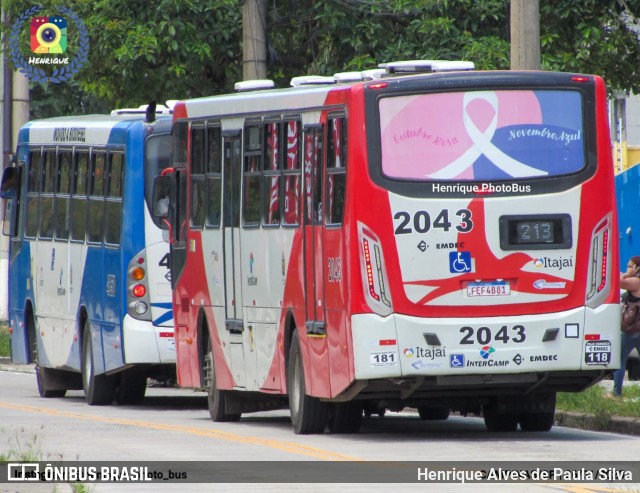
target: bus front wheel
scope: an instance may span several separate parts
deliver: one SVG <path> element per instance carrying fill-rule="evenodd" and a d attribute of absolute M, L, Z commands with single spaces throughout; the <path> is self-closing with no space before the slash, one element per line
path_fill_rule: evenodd
<path fill-rule="evenodd" d="M 238 422 L 242 413 L 230 413 L 226 412 L 226 405 L 227 391 L 221 390 L 217 388 L 216 383 L 215 372 L 213 360 L 213 354 L 211 348 L 205 357 L 205 378 L 207 379 L 208 399 L 208 406 L 211 419 L 215 422 Z"/>
<path fill-rule="evenodd" d="M 66 394 L 66 390 L 55 386 L 54 381 L 53 371 L 48 368 L 40 366 L 39 362 L 37 338 L 35 332 L 35 323 L 30 316 L 27 326 L 29 340 L 32 345 L 31 352 L 32 359 L 35 364 L 35 371 L 39 395 L 43 398 L 55 398 L 64 397 Z"/>
<path fill-rule="evenodd" d="M 83 338 L 82 365 L 82 379 L 86 402 L 90 405 L 108 405 L 112 403 L 115 389 L 115 381 L 113 377 L 104 374 L 96 375 L 92 348 L 91 331 L 88 321 L 85 327 Z"/>
<path fill-rule="evenodd" d="M 66 389 L 50 388 L 54 386 L 52 382 L 53 378 L 51 369 L 38 366 L 36 366 L 35 370 L 37 382 L 37 385 L 40 397 L 47 398 L 51 398 L 64 397 L 66 394 Z"/>
<path fill-rule="evenodd" d="M 307 395 L 306 391 L 304 371 L 300 348 L 299 340 L 297 331 L 294 331 L 292 338 L 287 368 L 287 388 L 289 396 L 289 404 L 292 424 L 296 434 L 316 434 L 323 433 L 328 420 L 328 405 L 317 398 Z"/>

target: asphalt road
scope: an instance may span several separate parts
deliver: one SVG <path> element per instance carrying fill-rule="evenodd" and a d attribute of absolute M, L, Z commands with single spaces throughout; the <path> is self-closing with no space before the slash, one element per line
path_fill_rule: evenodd
<path fill-rule="evenodd" d="M 468 485 L 445 483 L 434 484 L 345 481 L 335 485 L 332 468 L 336 463 L 360 464 L 364 461 L 380 461 L 382 465 L 372 475 L 386 471 L 385 465 L 406 465 L 410 482 L 416 472 L 411 468 L 417 462 L 430 468 L 439 461 L 447 461 L 462 470 L 469 462 L 513 468 L 516 460 L 553 467 L 567 461 L 577 461 L 589 467 L 603 460 L 620 461 L 635 457 L 640 449 L 640 438 L 618 434 L 593 432 L 557 426 L 547 433 L 489 433 L 480 418 L 453 416 L 444 422 L 421 422 L 414 412 L 388 413 L 384 419 L 375 417 L 364 422 L 361 433 L 354 435 L 294 435 L 286 410 L 245 415 L 238 424 L 210 422 L 204 394 L 177 388 L 150 388 L 142 406 L 87 406 L 82 392 L 74 391 L 60 399 L 42 399 L 38 395 L 33 373 L 18 373 L 14 369 L 0 372 L 0 452 L 15 459 L 30 454 L 43 461 L 87 461 L 99 465 L 114 461 L 127 461 L 134 465 L 148 460 L 160 465 L 170 464 L 187 470 L 201 463 L 212 474 L 201 483 L 119 484 L 106 483 L 85 485 L 94 493 L 119 492 L 248 491 L 284 492 L 289 491 L 387 491 L 400 488 L 417 488 L 440 492 L 466 491 L 483 492 L 523 491 L 530 492 L 570 491 L 575 493 L 640 491 L 640 485 L 618 484 L 611 479 L 599 485 L 590 484 L 509 483 Z M 22 485 L 0 483 L 0 492 L 71 492 L 69 484 Z M 292 482 L 295 473 L 304 470 L 315 480 L 302 484 Z M 229 470 L 219 471 L 221 461 L 233 461 Z"/>

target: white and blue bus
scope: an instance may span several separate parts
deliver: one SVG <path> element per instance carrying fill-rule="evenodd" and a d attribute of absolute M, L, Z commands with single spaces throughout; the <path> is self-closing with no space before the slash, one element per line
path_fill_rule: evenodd
<path fill-rule="evenodd" d="M 29 122 L 20 129 L 14 165 L 5 169 L 2 180 L 2 195 L 6 202 L 4 233 L 10 236 L 9 287 L 9 323 L 11 358 L 15 364 L 35 363 L 39 393 L 43 397 L 63 397 L 67 390 L 83 390 L 88 404 L 94 405 L 139 403 L 144 397 L 148 378 L 175 379 L 175 351 L 168 244 L 159 221 L 151 217 L 148 206 L 154 177 L 171 164 L 171 117 L 145 118 L 139 115 L 95 115 L 46 119 Z"/>

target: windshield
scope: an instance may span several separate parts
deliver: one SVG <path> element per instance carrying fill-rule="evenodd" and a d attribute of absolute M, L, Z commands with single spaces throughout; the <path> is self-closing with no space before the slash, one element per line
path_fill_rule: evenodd
<path fill-rule="evenodd" d="M 585 151 L 581 96 L 579 92 L 567 90 L 499 90 L 424 94 L 382 98 L 379 103 L 380 116 L 382 172 L 388 178 L 433 181 L 484 181 L 550 177 L 575 173 L 585 166 Z"/>
<path fill-rule="evenodd" d="M 171 134 L 161 134 L 149 137 L 146 141 L 146 145 L 145 180 L 145 200 L 150 211 L 154 210 L 150 207 L 152 196 L 154 179 L 165 169 L 171 165 L 171 159 L 172 139 Z M 152 216 L 155 223 L 159 226 L 164 227 L 160 219 Z"/>

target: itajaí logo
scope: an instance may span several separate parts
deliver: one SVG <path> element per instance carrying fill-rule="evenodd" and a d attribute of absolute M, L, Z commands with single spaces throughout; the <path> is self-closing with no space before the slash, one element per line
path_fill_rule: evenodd
<path fill-rule="evenodd" d="M 61 6 L 57 10 L 61 15 L 52 15 L 48 16 L 38 15 L 43 8 L 39 6 L 34 6 L 22 12 L 13 25 L 9 37 L 9 52 L 11 59 L 18 70 L 34 82 L 48 82 L 59 83 L 68 80 L 80 70 L 87 60 L 89 45 L 89 38 L 87 28 L 80 18 L 70 9 Z M 68 33 L 69 22 L 73 25 L 78 35 L 75 56 L 71 55 L 67 50 L 70 44 Z M 25 49 L 27 44 L 23 42 L 27 34 L 26 25 L 28 28 L 30 50 Z M 26 58 L 24 53 L 29 53 Z"/>

